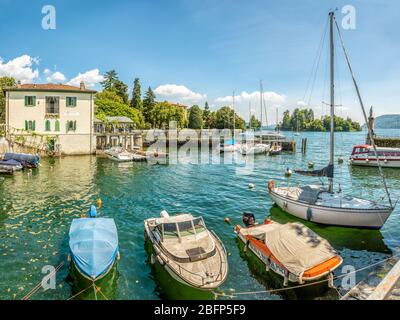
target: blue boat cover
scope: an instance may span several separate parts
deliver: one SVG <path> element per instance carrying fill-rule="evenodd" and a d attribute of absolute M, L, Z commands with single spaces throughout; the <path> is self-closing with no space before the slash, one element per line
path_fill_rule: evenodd
<path fill-rule="evenodd" d="M 235 145 L 236 144 L 236 140 L 234 139 L 229 139 L 231 140 L 226 140 L 224 144 L 227 145 Z"/>
<path fill-rule="evenodd" d="M 15 160 L 11 160 L 13 159 L 9 160 L 6 160 L 0 161 L 0 165 L 16 166 L 21 166 L 21 163 Z"/>
<path fill-rule="evenodd" d="M 5 161 L 10 160 L 15 160 L 21 163 L 24 167 L 31 166 L 37 167 L 40 161 L 40 157 L 37 155 L 26 154 L 20 153 L 5 153 L 3 160 Z"/>
<path fill-rule="evenodd" d="M 70 239 L 69 244 L 73 260 L 78 269 L 85 275 L 93 279 L 93 280 L 104 274 L 108 270 L 115 260 L 118 252 L 118 240 L 117 229 L 114 220 L 110 218 L 81 218 L 79 219 L 73 219 L 70 229 L 69 234 Z"/>

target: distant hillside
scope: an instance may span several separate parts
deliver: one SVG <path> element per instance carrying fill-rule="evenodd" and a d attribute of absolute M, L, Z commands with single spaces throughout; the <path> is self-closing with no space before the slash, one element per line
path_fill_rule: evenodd
<path fill-rule="evenodd" d="M 389 115 L 384 115 L 376 117 L 375 122 L 375 128 L 378 129 L 400 129 L 400 114 L 393 114 Z"/>

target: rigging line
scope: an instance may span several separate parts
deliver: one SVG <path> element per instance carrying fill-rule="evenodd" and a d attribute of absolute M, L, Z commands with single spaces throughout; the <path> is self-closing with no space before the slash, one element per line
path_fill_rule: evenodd
<path fill-rule="evenodd" d="M 317 281 L 298 285 L 290 287 L 286 287 L 275 289 L 258 291 L 248 292 L 236 292 L 232 294 L 232 296 L 239 295 L 258 294 L 279 292 L 287 290 L 291 290 L 310 286 L 315 285 L 329 281 L 329 278 Z M 357 274 L 355 273 L 360 272 L 383 263 L 393 258 L 398 257 L 400 256 L 400 254 L 397 254 L 369 265 L 350 272 L 334 277 L 333 280 L 338 280 L 338 279 L 346 277 L 352 274 Z M 219 293 L 213 292 L 217 296 L 222 296 L 224 295 Z"/>
<path fill-rule="evenodd" d="M 88 287 L 82 290 L 76 294 L 68 298 L 67 300 L 71 300 L 78 296 L 90 288 L 92 288 L 93 284 L 90 284 Z"/>
<path fill-rule="evenodd" d="M 320 44 L 317 50 L 312 67 L 310 75 L 308 79 L 306 89 L 303 96 L 303 101 L 305 101 L 309 87 L 310 87 L 311 80 L 313 76 L 314 70 L 314 69 L 316 66 L 319 53 L 320 50 L 322 50 L 321 47 L 324 40 L 326 35 L 326 31 L 329 19 L 327 19 L 326 22 L 324 30 L 321 36 Z"/>
<path fill-rule="evenodd" d="M 380 162 L 378 154 L 377 149 L 372 133 L 371 129 L 364 106 L 363 102 L 358 85 L 356 81 L 354 73 L 351 66 L 349 58 L 347 54 L 347 51 L 344 45 L 343 39 L 339 27 L 335 19 L 335 24 L 338 31 L 339 36 L 341 44 L 346 60 L 349 69 L 351 74 L 352 78 L 362 110 L 365 122 L 368 128 L 368 135 L 373 147 L 377 163 L 379 169 L 379 173 L 381 177 L 389 202 L 391 208 L 394 209 L 386 181 Z"/>
<path fill-rule="evenodd" d="M 323 50 L 325 43 L 326 36 L 327 32 L 327 27 L 328 23 L 327 21 L 323 35 L 322 41 L 320 46 L 319 51 L 318 59 L 315 71 L 311 89 L 308 101 L 308 105 L 310 105 L 311 102 L 314 89 L 317 76 L 321 58 Z"/>

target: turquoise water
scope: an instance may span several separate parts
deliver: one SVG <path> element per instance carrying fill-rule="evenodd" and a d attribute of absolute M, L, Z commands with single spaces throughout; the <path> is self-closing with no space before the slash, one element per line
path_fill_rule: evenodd
<path fill-rule="evenodd" d="M 161 290 L 157 272 L 153 272 L 148 263 L 144 245 L 143 219 L 158 216 L 162 209 L 172 213 L 189 212 L 204 217 L 208 227 L 217 233 L 226 246 L 229 256 L 229 276 L 220 291 L 227 293 L 267 290 L 275 285 L 258 272 L 240 252 L 233 230 L 234 225 L 241 222 L 241 212 L 252 211 L 260 222 L 271 213 L 272 218 L 280 222 L 293 221 L 291 217 L 276 208 L 271 211 L 272 203 L 266 191 L 267 180 L 272 179 L 283 185 L 302 183 L 318 182 L 318 179 L 294 175 L 287 180 L 283 175 L 285 168 L 306 168 L 308 161 L 312 160 L 317 168 L 325 164 L 329 156 L 327 144 L 329 139 L 328 133 L 303 133 L 296 138 L 298 152 L 294 154 L 286 153 L 274 157 L 259 156 L 254 159 L 254 169 L 247 175 L 238 174 L 236 165 L 189 164 L 191 163 L 172 165 L 149 165 L 141 163 L 127 163 L 119 164 L 107 159 L 93 156 L 81 156 L 42 160 L 42 166 L 37 170 L 20 172 L 0 183 L 0 299 L 20 299 L 42 280 L 41 268 L 45 265 L 64 265 L 57 274 L 57 286 L 55 290 L 39 290 L 31 299 L 69 299 L 73 291 L 66 279 L 69 271 L 67 259 L 68 249 L 68 231 L 72 219 L 80 216 L 100 197 L 104 203 L 99 215 L 114 218 L 118 227 L 121 259 L 118 263 L 118 276 L 108 299 L 154 299 L 175 297 L 168 294 L 168 289 Z M 344 258 L 344 263 L 360 268 L 381 260 L 396 252 L 400 245 L 399 212 L 398 206 L 381 231 L 372 231 L 318 226 L 308 223 L 306 224 L 329 241 Z M 351 168 L 345 163 L 335 167 L 336 180 L 347 193 L 368 198 L 379 199 L 383 194 L 377 168 Z M 365 132 L 336 134 L 336 157 L 343 155 L 348 158 L 353 145 L 364 142 Z M 396 201 L 400 196 L 400 170 L 387 169 L 388 184 Z M 283 294 L 240 295 L 239 299 L 279 299 L 288 297 Z M 308 149 L 305 156 L 300 153 L 301 137 L 308 137 Z M 314 298 L 329 298 L 329 294 L 321 293 Z M 224 223 L 224 217 L 230 217 L 231 224 Z M 254 183 L 255 189 L 248 189 L 248 183 Z M 361 280 L 364 272 L 357 276 L 357 281 Z M 384 131 L 385 135 L 393 134 L 393 131 Z"/>

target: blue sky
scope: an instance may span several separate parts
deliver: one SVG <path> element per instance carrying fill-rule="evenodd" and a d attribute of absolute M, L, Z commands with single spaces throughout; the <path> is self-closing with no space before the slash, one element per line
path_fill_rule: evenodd
<path fill-rule="evenodd" d="M 309 93 L 304 97 L 329 9 L 338 7 L 337 20 L 340 24 L 343 17 L 341 10 L 344 5 L 352 5 L 356 10 L 356 29 L 342 32 L 366 105 L 374 105 L 377 114 L 399 113 L 400 87 L 400 36 L 398 30 L 400 19 L 400 2 L 395 0 L 370 0 L 328 1 L 309 0 L 253 1 L 226 0 L 112 1 L 46 1 L 0 0 L 0 31 L 1 35 L 0 56 L 0 75 L 11 74 L 26 82 L 44 83 L 48 81 L 74 84 L 81 78 L 98 89 L 102 74 L 111 69 L 116 69 L 122 80 L 131 86 L 134 77 L 140 77 L 143 88 L 150 86 L 156 91 L 158 98 L 189 104 L 197 103 L 203 105 L 206 99 L 214 109 L 230 102 L 230 97 L 235 90 L 238 112 L 248 118 L 250 101 L 252 112 L 259 114 L 258 81 L 263 81 L 270 124 L 275 121 L 275 110 L 293 109 L 304 100 L 308 101 Z M 361 112 L 345 66 L 342 54 L 338 52 L 338 102 L 344 106 L 338 109 L 338 114 L 361 120 Z M 328 100 L 325 82 L 326 51 L 322 55 L 310 103 L 317 115 L 326 114 L 327 110 L 321 102 Z M 43 16 L 41 12 L 43 5 L 53 5 L 56 10 L 56 30 L 45 30 L 40 26 Z"/>

